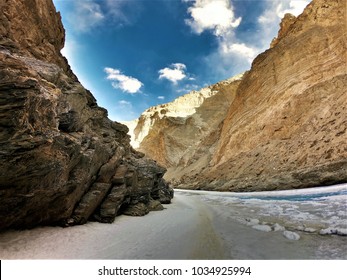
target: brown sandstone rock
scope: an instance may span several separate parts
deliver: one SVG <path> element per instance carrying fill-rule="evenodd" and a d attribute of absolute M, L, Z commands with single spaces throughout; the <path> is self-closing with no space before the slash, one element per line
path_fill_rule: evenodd
<path fill-rule="evenodd" d="M 234 78 L 220 82 L 215 85 L 204 88 L 199 91 L 194 91 L 179 98 L 171 103 L 165 104 L 150 108 L 143 113 L 138 120 L 127 125 L 134 128 L 129 132 L 132 136 L 132 144 L 146 154 L 168 168 L 165 178 L 172 179 L 180 175 L 177 168 L 190 166 L 194 163 L 197 169 L 205 166 L 212 156 L 213 152 L 213 146 L 217 140 L 215 136 L 220 128 L 229 107 L 236 94 L 236 90 L 243 75 L 240 75 Z"/>
<path fill-rule="evenodd" d="M 245 190 L 298 188 L 347 182 L 347 151 L 346 132 L 347 122 L 346 113 L 347 87 L 346 56 L 346 12 L 343 1 L 327 1 L 317 0 L 312 2 L 288 29 L 273 48 L 258 56 L 253 62 L 251 71 L 247 73 L 240 86 L 236 97 L 229 110 L 228 115 L 224 122 L 218 146 L 212 162 L 214 167 L 205 173 L 206 178 L 221 178 L 214 186 L 222 190 Z"/>
<path fill-rule="evenodd" d="M 313 0 L 299 17 L 286 15 L 281 24 L 281 29 L 277 38 L 270 49 L 261 54 L 253 61 L 251 70 L 245 74 L 234 94 L 228 85 L 221 85 L 220 90 L 233 97 L 226 108 L 221 105 L 220 110 L 225 110 L 223 117 L 213 124 L 208 118 L 204 126 L 213 128 L 201 133 L 197 130 L 202 126 L 195 123 L 197 113 L 191 114 L 190 119 L 185 116 L 184 121 L 178 113 L 175 121 L 158 117 L 161 112 L 152 115 L 152 128 L 145 132 L 146 136 L 138 148 L 169 168 L 166 176 L 176 187 L 226 191 L 243 191 L 299 188 L 347 182 L 347 81 L 346 12 L 345 1 L 339 0 L 330 1 L 322 0 Z M 195 108 L 200 117 L 215 105 L 204 102 Z M 135 136 L 143 134 L 140 128 L 147 122 L 142 119 L 148 115 L 147 110 L 139 120 L 134 132 Z M 208 100 L 214 101 L 211 96 Z"/>
<path fill-rule="evenodd" d="M 146 204 L 151 198 L 151 191 L 157 189 L 165 170 L 135 151 L 130 146 L 127 126 L 108 120 L 106 110 L 97 106 L 95 98 L 78 81 L 60 51 L 64 44 L 64 32 L 59 15 L 56 11 L 51 0 L 6 0 L 0 2 L 0 101 L 0 229 L 31 227 L 40 224 L 67 224 L 84 223 L 95 214 L 101 214 L 102 221 L 114 219 L 122 205 L 134 205 L 144 200 Z M 114 191 L 120 181 L 127 183 L 125 191 Z M 132 172 L 119 174 L 120 164 Z M 160 185 L 168 193 L 172 196 L 171 189 L 166 183 Z M 116 173 L 118 182 L 112 182 Z"/>
<path fill-rule="evenodd" d="M 277 37 L 273 39 L 270 46 L 271 48 L 275 46 L 282 38 L 286 36 L 287 33 L 290 29 L 291 25 L 295 22 L 297 18 L 293 15 L 288 13 L 286 14 L 285 14 L 280 24 L 280 29 Z"/>

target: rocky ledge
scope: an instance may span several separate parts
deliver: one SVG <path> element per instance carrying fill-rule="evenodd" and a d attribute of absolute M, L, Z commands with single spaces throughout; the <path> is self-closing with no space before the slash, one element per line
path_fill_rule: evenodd
<path fill-rule="evenodd" d="M 130 215 L 145 215 L 148 211 L 164 209 L 160 203 L 169 203 L 173 195 L 173 191 L 163 179 L 165 169 L 131 148 L 127 127 L 121 124 L 108 119 L 106 110 L 97 106 L 96 101 L 90 92 L 83 87 L 71 70 L 66 60 L 60 53 L 64 45 L 65 35 L 60 16 L 56 11 L 51 0 L 5 0 L 0 3 L 1 14 L 0 19 L 0 103 L 0 230 L 11 228 L 25 228 L 40 225 L 68 225 L 81 224 L 91 219 L 103 222 L 112 222 L 119 213 Z"/>

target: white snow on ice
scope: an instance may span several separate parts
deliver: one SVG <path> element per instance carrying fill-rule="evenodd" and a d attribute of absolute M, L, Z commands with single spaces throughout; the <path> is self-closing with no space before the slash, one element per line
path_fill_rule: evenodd
<path fill-rule="evenodd" d="M 290 231 L 283 231 L 283 235 L 288 239 L 291 240 L 295 240 L 295 241 L 300 239 L 300 235 L 294 232 Z"/>
<path fill-rule="evenodd" d="M 225 258 L 236 259 L 347 259 L 347 238 L 342 235 L 347 235 L 347 184 L 335 186 L 298 190 L 250 193 L 227 193 L 177 190 L 172 205 L 167 205 L 164 211 L 150 213 L 144 217 L 135 217 L 119 216 L 113 224 L 103 224 L 91 222 L 84 225 L 69 228 L 51 227 L 39 227 L 34 229 L 21 231 L 9 231 L 0 233 L 0 259 L 141 259 L 221 259 Z"/>
<path fill-rule="evenodd" d="M 293 190 L 263 192 L 237 193 L 227 192 L 229 193 L 197 191 L 176 190 L 180 192 L 200 195 L 201 199 L 209 203 L 219 204 L 231 208 L 234 219 L 247 225 L 252 226 L 260 222 L 273 225 L 277 223 L 281 226 L 312 233 L 322 229 L 328 228 L 341 229 L 342 232 L 347 229 L 347 183 L 335 186 Z M 251 223 L 255 220 L 259 221 L 256 223 Z"/>

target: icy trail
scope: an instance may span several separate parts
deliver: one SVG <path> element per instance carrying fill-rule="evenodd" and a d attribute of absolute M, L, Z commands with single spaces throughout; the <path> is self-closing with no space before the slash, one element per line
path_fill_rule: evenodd
<path fill-rule="evenodd" d="M 163 211 L 151 213 L 144 217 L 135 217 L 119 216 L 113 224 L 89 223 L 85 225 L 68 228 L 45 227 L 22 231 L 10 231 L 0 234 L 0 259 L 171 259 L 347 259 L 347 236 L 321 235 L 320 231 L 329 228 L 333 230 L 339 229 L 341 234 L 347 227 L 347 184 L 331 187 L 278 192 L 246 193 L 241 194 L 229 193 L 176 191 L 173 203 Z"/>

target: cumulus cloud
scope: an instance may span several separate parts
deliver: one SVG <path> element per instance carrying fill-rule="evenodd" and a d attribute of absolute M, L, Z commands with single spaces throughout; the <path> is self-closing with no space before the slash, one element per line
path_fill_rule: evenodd
<path fill-rule="evenodd" d="M 157 98 L 161 100 L 164 100 L 165 98 L 165 96 L 158 96 Z"/>
<path fill-rule="evenodd" d="M 175 64 L 171 64 L 170 67 L 166 67 L 158 71 L 159 75 L 159 79 L 166 79 L 170 81 L 174 84 L 177 84 L 177 82 L 185 78 L 186 76 L 186 72 L 185 74 L 186 67 L 184 64 L 180 63 L 173 63 Z"/>
<path fill-rule="evenodd" d="M 248 46 L 244 43 L 231 43 L 231 44 L 227 41 L 221 43 L 220 48 L 221 46 L 221 52 L 226 55 L 231 54 L 233 54 L 241 56 L 247 59 L 249 63 L 251 63 L 257 54 L 259 50 L 257 48 L 250 46 Z"/>
<path fill-rule="evenodd" d="M 259 16 L 258 21 L 259 23 L 264 24 L 279 23 L 280 19 L 283 18 L 286 13 L 289 13 L 295 15 L 293 16 L 298 16 L 310 2 L 310 0 L 294 0 L 288 1 L 274 0 L 272 1 L 266 3 L 268 3 L 266 8 L 262 15 Z"/>
<path fill-rule="evenodd" d="M 234 13 L 231 0 L 196 0 L 190 1 L 182 0 L 191 4 L 187 11 L 191 18 L 185 22 L 198 34 L 205 30 L 211 30 L 216 37 L 218 47 L 205 58 L 205 62 L 212 69 L 211 76 L 216 77 L 226 77 L 237 74 L 248 69 L 254 58 L 261 52 L 268 49 L 273 38 L 277 35 L 281 18 L 287 13 L 291 13 L 296 16 L 300 14 L 311 0 L 279 0 L 263 1 L 263 7 L 258 16 L 253 19 L 256 27 L 254 33 L 251 38 L 242 38 L 236 28 L 241 24 L 241 16 Z M 217 8 L 222 11 L 214 19 L 213 8 L 209 8 L 210 3 L 219 3 Z M 212 13 L 204 13 L 205 9 Z M 203 19 L 210 16 L 208 21 Z M 215 61 L 219 61 L 217 66 Z M 225 19 L 229 17 L 228 21 Z"/>
<path fill-rule="evenodd" d="M 191 4 L 187 11 L 190 16 L 190 18 L 185 21 L 195 33 L 199 34 L 206 30 L 210 30 L 215 35 L 218 46 L 212 53 L 205 57 L 205 63 L 214 70 L 210 74 L 218 77 L 227 77 L 245 70 L 249 67 L 250 63 L 254 58 L 258 52 L 257 48 L 238 39 L 236 35 L 236 29 L 241 23 L 242 17 L 235 15 L 233 6 L 231 0 L 194 0 L 192 1 L 182 0 Z M 216 65 L 215 61 L 219 61 L 220 62 Z"/>
<path fill-rule="evenodd" d="M 288 6 L 288 2 L 286 6 L 286 4 L 282 2 L 278 4 L 277 11 L 277 16 L 281 18 L 283 18 L 286 13 L 290 13 L 296 16 L 297 16 L 302 13 L 302 12 L 307 5 L 312 1 L 308 0 L 293 0 L 289 2 L 289 8 Z"/>
<path fill-rule="evenodd" d="M 122 73 L 119 69 L 115 69 L 107 67 L 103 70 L 107 73 L 107 79 L 113 81 L 111 85 L 115 88 L 120 89 L 124 92 L 131 93 L 131 94 L 139 92 L 141 87 L 143 86 L 143 83 L 141 82 L 137 79 L 130 76 L 127 76 Z"/>
<path fill-rule="evenodd" d="M 188 12 L 192 18 L 186 20 L 186 22 L 195 32 L 199 34 L 206 30 L 212 30 L 215 35 L 220 36 L 230 31 L 230 29 L 235 28 L 239 25 L 241 21 L 241 17 L 235 18 L 233 8 L 229 0 L 221 0 L 217 1 L 213 0 L 195 0 L 194 5 L 188 8 Z"/>

